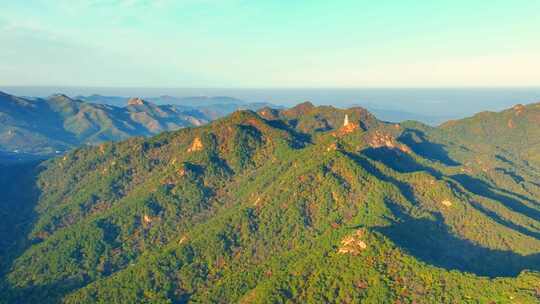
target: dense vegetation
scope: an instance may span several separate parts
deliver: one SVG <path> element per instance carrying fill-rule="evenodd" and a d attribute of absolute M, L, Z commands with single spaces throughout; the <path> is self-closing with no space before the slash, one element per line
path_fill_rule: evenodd
<path fill-rule="evenodd" d="M 383 123 L 361 108 L 341 110 L 304 104 L 288 110 L 240 111 L 204 126 L 163 133 L 149 139 L 137 138 L 80 149 L 3 179 L 7 184 L 23 179 L 24 192 L 10 191 L 2 205 L 3 215 L 16 205 L 24 215 L 1 227 L 19 226 L 21 231 L 1 230 L 11 250 L 1 251 L 3 277 L 0 298 L 6 303 L 210 303 L 322 303 L 537 303 L 540 299 L 540 188 L 536 146 L 540 109 L 538 105 L 483 115 L 433 128 L 414 122 L 395 124 Z M 343 127 L 345 114 L 352 123 Z M 506 121 L 512 114 L 513 128 Z M 484 130 L 481 140 L 475 130 Z M 9 167 L 1 172 L 15 172 Z"/>

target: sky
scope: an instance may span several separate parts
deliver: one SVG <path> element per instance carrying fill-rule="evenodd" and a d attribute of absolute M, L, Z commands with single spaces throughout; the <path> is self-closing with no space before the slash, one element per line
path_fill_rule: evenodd
<path fill-rule="evenodd" d="M 131 0 L 5 0 L 0 3 L 0 86 L 69 86 L 146 87 L 314 88 L 321 87 L 350 88 L 375 87 L 473 87 L 540 86 L 540 1 L 528 0 L 497 1 L 471 0 L 436 1 L 388 0 L 371 1 L 357 0 Z"/>

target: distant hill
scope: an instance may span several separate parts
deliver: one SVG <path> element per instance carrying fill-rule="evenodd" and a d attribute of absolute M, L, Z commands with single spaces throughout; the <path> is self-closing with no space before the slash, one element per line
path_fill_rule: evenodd
<path fill-rule="evenodd" d="M 433 127 L 418 122 L 390 123 L 378 119 L 364 108 L 339 109 L 305 103 L 289 109 L 262 108 L 257 111 L 238 111 L 199 127 L 191 127 L 147 138 L 137 137 L 120 142 L 80 148 L 32 167 L 20 165 L 0 167 L 1 202 L 0 241 L 0 298 L 9 303 L 429 303 L 539 303 L 540 294 L 540 163 L 536 163 L 540 105 L 519 106 L 497 113 L 487 113 Z M 151 114 L 148 103 L 134 98 L 129 105 Z M 15 98 L 16 107 L 33 105 Z"/>
<path fill-rule="evenodd" d="M 211 120 L 227 115 L 237 110 L 245 109 L 256 110 L 266 106 L 275 108 L 279 108 L 278 106 L 267 103 L 249 103 L 236 98 L 224 96 L 204 96 L 178 97 L 163 95 L 165 96 L 151 97 L 145 97 L 144 99 L 159 105 L 174 105 L 183 111 L 194 110 L 202 112 Z M 77 96 L 77 99 L 94 103 L 122 106 L 128 101 L 127 97 L 92 95 L 89 96 Z"/>
<path fill-rule="evenodd" d="M 172 104 L 180 106 L 191 107 L 195 108 L 215 118 L 227 115 L 238 109 L 248 109 L 255 110 L 263 107 L 280 108 L 275 105 L 267 103 L 249 103 L 236 98 L 224 96 L 205 96 L 177 97 L 164 95 L 156 97 L 145 97 L 145 99 L 157 104 Z M 438 125 L 448 120 L 452 116 L 431 116 L 389 108 L 382 107 L 373 103 L 369 103 L 365 105 L 361 104 L 351 104 L 350 107 L 364 107 L 368 109 L 381 120 L 392 122 L 400 122 L 408 120 L 419 121 L 431 125 Z M 128 97 L 94 95 L 87 96 L 77 96 L 76 99 L 94 103 L 99 103 L 122 106 L 127 102 Z"/>
<path fill-rule="evenodd" d="M 230 104 L 239 105 L 246 104 L 246 102 L 235 98 L 223 96 L 204 96 L 182 97 L 178 97 L 163 95 L 164 96 L 152 97 L 145 97 L 144 99 L 156 104 L 163 104 L 184 106 L 193 107 L 209 106 L 221 104 L 224 105 L 232 105 Z M 75 97 L 76 99 L 93 103 L 108 104 L 110 105 L 121 106 L 125 105 L 129 99 L 129 97 L 113 96 L 106 96 L 95 94 L 94 95 L 84 96 L 80 95 Z"/>
<path fill-rule="evenodd" d="M 74 99 L 97 104 L 106 104 L 114 106 L 121 107 L 125 106 L 130 98 L 129 97 L 111 96 L 107 96 L 96 94 L 92 94 L 94 95 L 85 96 L 79 95 L 74 98 Z"/>

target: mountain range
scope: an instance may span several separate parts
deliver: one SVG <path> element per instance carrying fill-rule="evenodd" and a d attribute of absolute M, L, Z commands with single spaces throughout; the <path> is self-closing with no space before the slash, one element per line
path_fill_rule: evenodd
<path fill-rule="evenodd" d="M 156 104 L 163 104 L 196 107 L 204 106 L 225 105 L 242 105 L 247 103 L 236 98 L 225 96 L 202 96 L 182 97 L 178 97 L 166 95 L 155 97 L 145 97 L 144 100 L 150 100 Z M 129 97 L 115 96 L 107 96 L 96 94 L 86 96 L 80 95 L 75 98 L 77 99 L 94 103 L 106 104 L 118 106 L 124 106 L 129 99 Z"/>
<path fill-rule="evenodd" d="M 157 104 L 169 104 L 192 107 L 196 107 L 203 112 L 209 114 L 210 117 L 218 118 L 231 113 L 235 110 L 243 108 L 255 110 L 265 106 L 278 107 L 275 105 L 262 102 L 247 102 L 240 99 L 224 96 L 205 96 L 185 97 L 159 96 L 157 97 L 148 97 L 144 100 L 149 100 Z M 395 105 L 371 103 L 367 102 L 363 103 L 353 103 L 348 106 L 353 107 L 362 107 L 366 108 L 380 119 L 385 121 L 396 122 L 401 122 L 407 120 L 416 120 L 431 125 L 437 125 L 447 120 L 452 116 L 436 115 L 428 115 L 412 112 L 397 109 Z M 77 96 L 76 98 L 82 100 L 95 103 L 100 103 L 120 106 L 125 104 L 129 98 L 117 96 L 106 96 L 94 94 L 87 96 Z M 214 113 L 218 115 L 211 115 Z"/>
<path fill-rule="evenodd" d="M 449 121 L 436 128 L 414 121 L 391 123 L 380 120 L 364 108 L 339 109 L 329 106 L 316 106 L 307 102 L 288 109 L 263 108 L 238 111 L 201 126 L 184 128 L 147 138 L 135 137 L 119 142 L 107 142 L 80 148 L 46 161 L 2 165 L 0 180 L 3 191 L 0 213 L 1 302 L 10 303 L 455 303 L 539 303 L 540 295 L 540 104 L 519 105 L 501 112 L 484 112 L 466 119 Z M 133 100 L 133 107 L 148 106 Z"/>
<path fill-rule="evenodd" d="M 31 156 L 47 156 L 63 153 L 68 150 L 83 145 L 93 145 L 106 141 L 119 141 L 135 136 L 148 136 L 189 126 L 198 126 L 242 108 L 256 109 L 267 104 L 246 104 L 230 98 L 221 97 L 202 99 L 198 102 L 192 98 L 181 104 L 164 104 L 160 105 L 138 98 L 105 97 L 96 95 L 88 97 L 78 97 L 74 99 L 62 94 L 53 95 L 48 98 L 22 98 L 0 92 L 0 152 L 7 158 L 27 158 Z M 173 98 L 163 97 L 159 101 L 174 102 Z"/>
<path fill-rule="evenodd" d="M 163 96 L 143 98 L 155 104 L 162 105 L 173 105 L 184 110 L 196 110 L 204 114 L 208 120 L 213 120 L 222 117 L 240 109 L 245 109 L 256 110 L 265 106 L 278 107 L 278 106 L 262 102 L 246 102 L 236 98 L 225 96 L 203 96 L 179 97 L 164 95 Z M 129 100 L 127 97 L 95 95 L 87 96 L 77 96 L 76 98 L 84 101 L 101 104 L 106 104 L 118 106 L 126 104 Z"/>

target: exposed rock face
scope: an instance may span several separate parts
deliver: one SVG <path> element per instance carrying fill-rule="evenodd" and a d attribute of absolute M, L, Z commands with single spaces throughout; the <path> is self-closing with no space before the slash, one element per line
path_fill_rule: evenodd
<path fill-rule="evenodd" d="M 193 152 L 202 150 L 204 146 L 203 146 L 202 142 L 199 137 L 196 137 L 193 142 L 189 149 L 188 147 L 187 153 L 188 152 Z"/>
<path fill-rule="evenodd" d="M 514 106 L 513 107 L 512 109 L 515 111 L 515 115 L 518 116 L 525 110 L 525 106 L 522 104 L 518 104 Z"/>
<path fill-rule="evenodd" d="M 333 143 L 327 147 L 327 152 L 334 151 L 338 149 L 339 147 L 337 143 Z"/>
<path fill-rule="evenodd" d="M 462 172 L 464 172 L 468 174 L 472 174 L 473 172 L 472 168 L 471 168 L 467 165 L 463 167 L 459 170 Z"/>
<path fill-rule="evenodd" d="M 448 200 L 444 200 L 440 203 L 443 205 L 447 207 L 448 207 L 452 206 L 452 202 Z"/>
<path fill-rule="evenodd" d="M 347 254 L 358 255 L 361 251 L 366 249 L 367 248 L 367 244 L 361 239 L 364 235 L 364 231 L 362 229 L 358 229 L 355 233 L 354 235 L 348 236 L 344 238 L 341 242 L 341 246 L 338 250 L 338 253 L 343 254 Z"/>
<path fill-rule="evenodd" d="M 185 168 L 181 168 L 177 170 L 178 174 L 178 175 L 182 177 L 186 175 L 186 171 Z"/>
<path fill-rule="evenodd" d="M 263 108 L 258 112 L 260 116 L 266 119 L 270 119 L 271 120 L 280 118 L 279 117 L 279 110 L 273 109 L 268 107 L 264 107 L 266 108 Z"/>
<path fill-rule="evenodd" d="M 259 205 L 261 202 L 261 197 L 257 197 L 257 198 L 253 204 L 255 206 L 259 206 Z"/>
<path fill-rule="evenodd" d="M 512 119 L 509 119 L 507 123 L 508 128 L 512 128 L 511 129 L 515 128 L 515 125 Z M 516 115 L 520 115 L 518 114 L 516 113 Z"/>
<path fill-rule="evenodd" d="M 146 103 L 143 99 L 139 98 L 132 98 L 130 99 L 129 99 L 127 104 L 129 105 L 127 106 L 132 105 L 144 105 Z"/>
<path fill-rule="evenodd" d="M 376 131 L 368 140 L 368 143 L 370 147 L 375 148 L 379 148 L 384 147 L 392 149 L 398 149 L 402 151 L 402 152 L 409 153 L 410 149 L 406 146 L 396 141 L 394 137 L 391 135 L 380 131 Z"/>
<path fill-rule="evenodd" d="M 360 128 L 359 124 L 357 123 L 350 122 L 349 119 L 348 115 L 346 113 L 344 120 L 343 126 L 333 133 L 333 137 L 334 136 L 340 137 L 351 133 Z"/>
<path fill-rule="evenodd" d="M 180 239 L 178 243 L 181 244 L 186 243 L 184 242 L 188 241 L 188 237 L 185 235 L 183 235 Z"/>
<path fill-rule="evenodd" d="M 143 218 L 143 222 L 147 224 L 150 224 L 152 222 L 152 218 L 150 216 L 146 215 L 144 215 Z"/>
<path fill-rule="evenodd" d="M 340 134 L 338 135 L 343 135 L 348 134 L 353 132 L 359 128 L 359 125 L 355 123 L 351 123 L 349 122 L 340 129 L 338 133 Z"/>

